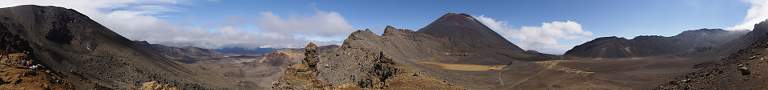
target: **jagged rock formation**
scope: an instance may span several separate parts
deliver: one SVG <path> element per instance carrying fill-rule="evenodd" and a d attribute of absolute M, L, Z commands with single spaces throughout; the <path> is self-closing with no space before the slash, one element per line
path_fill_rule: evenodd
<path fill-rule="evenodd" d="M 739 31 L 727 31 L 720 29 L 701 29 L 697 30 L 693 30 L 685 31 L 675 36 L 670 37 L 658 36 L 639 36 L 632 39 L 627 39 L 613 36 L 611 37 L 602 37 L 577 46 L 565 53 L 565 56 L 599 58 L 613 58 L 636 57 L 661 56 L 668 55 L 688 55 L 697 53 L 710 52 L 732 40 L 734 40 L 745 34 L 747 32 Z"/>
<path fill-rule="evenodd" d="M 158 81 L 189 89 L 203 88 L 199 82 L 189 77 L 188 71 L 172 61 L 166 60 L 158 54 L 144 49 L 140 46 L 135 46 L 132 41 L 123 37 L 74 10 L 50 6 L 43 6 L 25 5 L 23 6 L 9 7 L 0 9 L 0 32 L 3 51 L 15 51 L 24 50 L 28 51 L 30 55 L 35 62 L 49 68 L 51 72 L 58 73 L 62 76 L 62 80 L 66 82 L 76 83 L 73 88 L 76 89 L 110 89 L 135 88 L 140 86 L 140 82 L 153 81 Z"/>
<path fill-rule="evenodd" d="M 302 62 L 304 64 L 310 68 L 310 69 L 315 70 L 316 70 L 316 66 L 319 61 L 319 59 L 317 50 L 318 46 L 313 43 L 309 43 L 304 49 L 305 49 L 305 57 Z"/>
<path fill-rule="evenodd" d="M 275 83 L 273 83 L 272 89 L 296 89 L 300 90 L 311 89 L 320 89 L 330 87 L 322 81 L 316 79 L 317 75 L 317 70 L 315 66 L 319 60 L 317 51 L 317 47 L 314 43 L 309 43 L 305 48 L 305 54 L 304 52 L 305 57 L 300 64 L 295 64 L 291 65 L 284 73 L 286 73 L 278 79 Z"/>
<path fill-rule="evenodd" d="M 768 42 L 768 22 L 764 21 L 756 25 L 753 31 L 750 32 L 739 40 L 733 41 L 731 45 L 739 45 L 743 46 L 747 43 L 746 48 L 738 50 L 722 60 L 696 65 L 697 70 L 693 72 L 686 74 L 659 86 L 655 89 L 684 89 L 688 90 L 692 89 L 699 90 L 749 90 L 766 89 L 768 86 L 765 86 L 768 82 L 764 74 L 768 74 L 768 63 L 766 63 L 768 52 L 768 44 L 764 42 Z M 740 46 L 728 46 L 733 49 Z"/>
<path fill-rule="evenodd" d="M 364 30 L 353 32 L 340 48 L 327 53 L 320 53 L 317 67 L 307 70 L 301 69 L 306 65 L 300 64 L 294 65 L 288 69 L 283 77 L 274 87 L 279 87 L 276 89 L 287 89 L 326 88 L 347 88 L 352 89 L 356 88 L 393 89 L 458 89 L 459 87 L 448 84 L 428 75 L 413 75 L 419 73 L 407 65 L 412 62 L 401 57 L 413 57 L 435 55 L 440 54 L 428 53 L 418 53 L 430 51 L 417 51 L 419 50 L 427 50 L 432 48 L 415 48 L 419 45 L 412 45 L 417 43 L 434 44 L 436 41 L 431 41 L 432 37 L 424 34 L 419 34 L 410 30 L 398 29 L 391 27 L 386 27 L 384 36 L 379 36 L 374 34 L 369 30 Z M 301 71 L 308 71 L 317 74 L 300 74 L 305 72 Z M 305 49 L 309 52 L 313 52 L 311 47 Z M 401 47 L 397 49 L 387 49 L 385 48 Z M 414 42 L 410 40 L 424 41 L 422 42 Z M 307 58 L 313 55 L 308 53 Z M 390 55 L 390 53 L 398 53 L 395 55 Z M 311 69 L 317 69 L 317 71 L 311 71 Z M 314 45 L 307 45 L 310 47 Z"/>

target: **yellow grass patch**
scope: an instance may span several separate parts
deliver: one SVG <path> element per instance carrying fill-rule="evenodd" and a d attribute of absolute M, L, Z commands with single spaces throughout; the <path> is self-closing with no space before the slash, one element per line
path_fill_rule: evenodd
<path fill-rule="evenodd" d="M 466 64 L 449 64 L 445 63 L 429 62 L 419 62 L 423 64 L 435 65 L 440 67 L 443 69 L 451 70 L 464 71 L 484 71 L 499 70 L 506 66 L 507 65 L 484 65 Z"/>
<path fill-rule="evenodd" d="M 593 72 L 585 71 L 572 68 L 561 66 L 559 65 L 562 60 L 551 60 L 549 61 L 544 61 L 534 62 L 536 63 L 543 66 L 547 69 L 553 70 L 566 72 L 569 73 L 573 73 L 583 75 L 587 75 L 595 73 Z"/>

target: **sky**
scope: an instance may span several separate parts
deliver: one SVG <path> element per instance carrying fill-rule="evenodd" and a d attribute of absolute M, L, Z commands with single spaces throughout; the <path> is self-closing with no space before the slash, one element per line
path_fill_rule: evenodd
<path fill-rule="evenodd" d="M 396 0 L 376 1 L 354 0 L 185 0 L 0 0 L 0 7 L 9 7 L 28 4 L 65 7 L 77 10 L 131 40 L 143 40 L 152 43 L 176 46 L 193 46 L 213 49 L 227 47 L 262 48 L 299 48 L 312 41 L 321 45 L 340 44 L 353 30 L 368 29 L 381 34 L 385 26 L 389 25 L 406 29 L 417 30 L 446 13 L 453 12 L 470 14 L 513 43 L 524 49 L 553 54 L 560 54 L 577 45 L 598 37 L 615 36 L 630 38 L 640 35 L 652 35 L 673 36 L 683 31 L 705 28 L 721 28 L 729 30 L 750 30 L 754 24 L 768 19 L 768 0 L 437 0 L 433 1 L 421 0 Z"/>

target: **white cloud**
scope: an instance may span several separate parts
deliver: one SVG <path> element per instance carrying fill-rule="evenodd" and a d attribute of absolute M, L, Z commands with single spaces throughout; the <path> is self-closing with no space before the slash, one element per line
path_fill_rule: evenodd
<path fill-rule="evenodd" d="M 257 28 L 246 28 L 241 24 L 224 25 L 219 27 L 187 26 L 175 24 L 159 18 L 162 14 L 172 12 L 179 12 L 178 5 L 184 5 L 193 1 L 187 0 L 0 0 L 0 7 L 7 7 L 32 4 L 37 5 L 57 6 L 74 9 L 90 17 L 101 24 L 126 37 L 133 40 L 145 40 L 151 43 L 157 43 L 178 46 L 194 46 L 206 48 L 233 47 L 241 47 L 252 48 L 259 47 L 290 48 L 301 47 L 309 41 L 314 41 L 321 44 L 338 44 L 339 41 L 334 41 L 329 39 L 321 40 L 316 40 L 316 38 L 327 38 L 342 37 L 347 33 L 353 31 L 352 26 L 348 24 L 344 18 L 337 12 L 325 11 L 317 11 L 312 15 L 283 18 L 269 12 L 265 12 L 259 15 L 258 23 L 252 24 Z"/>
<path fill-rule="evenodd" d="M 483 16 L 478 16 L 476 19 L 503 36 L 515 44 L 526 50 L 534 50 L 539 51 L 544 53 L 557 54 L 561 54 L 576 45 L 565 45 L 559 42 L 565 40 L 569 40 L 569 41 L 586 39 L 592 36 L 592 33 L 588 31 L 584 31 L 579 23 L 572 21 L 558 21 L 548 22 L 542 23 L 542 26 L 523 26 L 520 28 L 513 28 L 503 21 L 498 21 L 492 18 Z"/>
<path fill-rule="evenodd" d="M 342 35 L 345 35 L 350 32 L 354 31 L 351 25 L 347 23 L 345 19 L 338 13 L 336 12 L 316 11 L 315 15 L 310 16 L 306 17 L 294 17 L 282 18 L 270 12 L 262 12 L 261 17 L 258 21 L 257 24 L 261 29 L 276 32 L 288 34 L 300 34 L 308 36 L 313 36 L 330 37 Z"/>
<path fill-rule="evenodd" d="M 743 21 L 739 24 L 729 28 L 729 30 L 752 30 L 754 27 L 754 25 L 767 19 L 768 19 L 768 0 L 747 0 L 747 2 L 751 5 L 747 12 L 747 13 Z"/>

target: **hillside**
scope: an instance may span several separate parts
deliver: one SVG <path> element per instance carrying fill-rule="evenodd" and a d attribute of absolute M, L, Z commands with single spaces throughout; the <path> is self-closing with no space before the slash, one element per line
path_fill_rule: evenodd
<path fill-rule="evenodd" d="M 703 89 L 714 90 L 731 90 L 729 89 L 746 90 L 763 89 L 768 88 L 765 86 L 768 82 L 764 75 L 764 74 L 768 73 L 765 67 L 768 67 L 768 64 L 765 63 L 766 54 L 768 54 L 767 47 L 768 49 L 768 44 L 761 42 L 768 42 L 768 38 L 766 38 L 766 31 L 768 31 L 768 22 L 762 22 L 754 26 L 754 30 L 745 36 L 744 39 L 735 42 L 742 43 L 748 45 L 743 49 L 739 49 L 734 53 L 729 54 L 729 56 L 718 61 L 700 64 L 696 65 L 696 70 L 693 72 L 679 76 L 675 79 L 668 81 L 668 83 L 664 83 L 655 89 L 694 89 L 699 90 Z"/>
<path fill-rule="evenodd" d="M 693 30 L 685 31 L 677 35 L 669 37 L 659 36 L 638 36 L 632 39 L 628 39 L 612 36 L 614 37 L 601 37 L 577 46 L 567 52 L 563 55 L 571 57 L 607 58 L 617 58 L 638 57 L 661 56 L 686 55 L 690 55 L 694 54 L 699 55 L 704 52 L 712 52 L 723 46 L 730 41 L 739 39 L 739 38 L 747 33 L 744 31 L 728 31 L 720 29 L 701 29 L 697 30 Z"/>
<path fill-rule="evenodd" d="M 86 16 L 73 10 L 58 7 L 25 5 L 0 9 L 0 32 L 3 32 L 4 37 L 9 36 L 14 36 L 20 38 L 19 41 L 25 41 L 18 44 L 5 44 L 7 48 L 15 48 L 27 50 L 35 63 L 51 69 L 51 72 L 60 73 L 63 81 L 75 83 L 74 89 L 99 88 L 132 88 L 139 87 L 141 82 L 160 81 L 160 83 L 167 83 L 186 88 L 202 88 L 203 86 L 197 81 L 189 77 L 189 71 L 173 61 L 167 60 L 155 53 L 134 45 L 132 41 L 125 38 L 92 20 Z"/>

